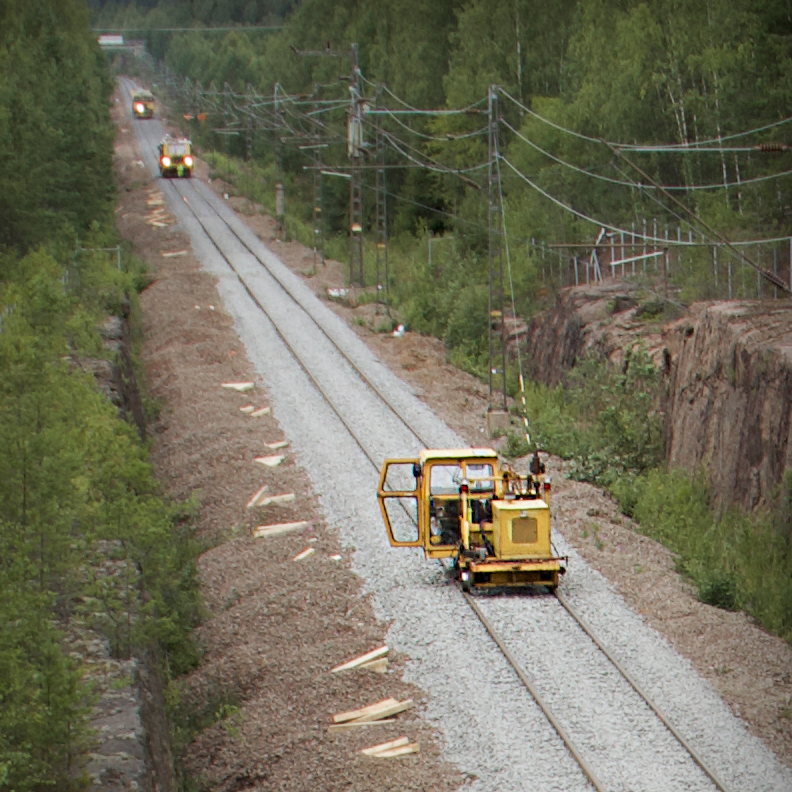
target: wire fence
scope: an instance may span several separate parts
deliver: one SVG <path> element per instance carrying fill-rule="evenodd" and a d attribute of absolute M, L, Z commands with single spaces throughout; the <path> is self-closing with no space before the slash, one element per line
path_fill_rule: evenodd
<path fill-rule="evenodd" d="M 654 243 L 639 235 L 602 231 L 593 243 L 544 243 L 533 240 L 524 245 L 522 253 L 539 273 L 544 284 L 560 289 L 575 286 L 622 281 L 635 283 L 650 282 L 667 293 L 672 292 L 686 299 L 777 299 L 786 296 L 725 244 L 695 237 L 692 231 L 684 232 L 680 225 L 674 230 L 653 220 L 637 224 L 643 231 L 642 236 L 668 240 L 668 244 Z M 782 237 L 759 242 L 751 240 L 748 244 L 752 261 L 792 287 L 792 237 Z M 733 246 L 739 248 L 742 243 L 734 241 Z"/>

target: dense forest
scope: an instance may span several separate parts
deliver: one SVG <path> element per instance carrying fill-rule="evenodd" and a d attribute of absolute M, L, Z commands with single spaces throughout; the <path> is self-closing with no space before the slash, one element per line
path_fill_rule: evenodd
<path fill-rule="evenodd" d="M 0 6 L 0 456 L 0 790 L 19 792 L 84 789 L 86 760 L 93 741 L 88 721 L 97 692 L 82 667 L 76 638 L 87 629 L 106 635 L 113 656 L 127 658 L 134 652 L 149 651 L 178 673 L 198 659 L 190 635 L 198 613 L 190 528 L 181 511 L 163 501 L 137 428 L 125 422 L 99 389 L 87 361 L 109 357 L 98 329 L 111 316 L 135 311 L 136 289 L 146 282 L 126 252 L 119 271 L 115 255 L 98 249 L 118 244 L 113 219 L 112 125 L 108 108 L 112 84 L 105 54 L 98 48 L 85 4 L 76 0 L 8 0 Z"/>

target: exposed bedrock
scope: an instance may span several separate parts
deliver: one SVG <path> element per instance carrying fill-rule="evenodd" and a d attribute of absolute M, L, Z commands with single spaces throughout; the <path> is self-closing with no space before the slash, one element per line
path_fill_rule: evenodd
<path fill-rule="evenodd" d="M 637 300 L 637 293 L 622 283 L 598 287 L 579 287 L 564 293 L 556 307 L 534 318 L 528 327 L 526 342 L 532 376 L 554 386 L 581 356 L 593 353 L 618 365 L 625 349 L 640 342 L 664 373 L 668 387 L 665 408 L 666 454 L 670 465 L 692 470 L 704 465 L 708 469 L 716 505 L 739 504 L 750 508 L 770 502 L 782 484 L 785 472 L 792 464 L 792 304 L 788 301 L 731 301 L 693 304 L 681 317 L 669 322 L 645 321 L 643 316 L 651 315 L 655 298 Z"/>
<path fill-rule="evenodd" d="M 691 469 L 703 463 L 708 467 L 716 503 L 725 505 L 735 502 L 751 508 L 768 502 L 776 493 L 790 464 L 790 414 L 792 410 L 792 307 L 778 307 L 753 301 L 737 301 L 703 305 L 695 318 L 679 320 L 666 328 L 665 341 L 670 358 L 669 389 L 666 422 L 668 434 L 667 457 L 672 465 Z"/>

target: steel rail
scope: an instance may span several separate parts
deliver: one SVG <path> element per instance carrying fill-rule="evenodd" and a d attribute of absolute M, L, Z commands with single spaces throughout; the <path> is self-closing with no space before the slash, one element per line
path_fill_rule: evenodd
<path fill-rule="evenodd" d="M 585 775 L 598 792 L 607 792 L 606 788 L 599 780 L 566 731 L 555 716 L 535 686 L 532 680 L 513 656 L 471 595 L 466 592 L 462 592 L 467 602 L 510 665 L 520 680 L 532 696 L 543 713 L 583 771 Z"/>
<path fill-rule="evenodd" d="M 717 774 L 708 767 L 698 753 L 670 722 L 645 690 L 613 655 L 603 643 L 597 638 L 592 629 L 581 615 L 575 610 L 566 597 L 557 589 L 554 593 L 560 603 L 577 623 L 583 631 L 650 708 L 669 731 L 690 755 L 699 767 L 717 787 L 722 792 L 729 792 L 729 790 Z"/>

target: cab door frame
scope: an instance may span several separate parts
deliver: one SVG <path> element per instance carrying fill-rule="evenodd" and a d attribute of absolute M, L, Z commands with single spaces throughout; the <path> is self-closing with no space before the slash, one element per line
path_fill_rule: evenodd
<path fill-rule="evenodd" d="M 381 512 L 388 534 L 390 545 L 394 547 L 424 547 L 424 536 L 425 532 L 421 499 L 421 491 L 422 477 L 416 477 L 416 488 L 411 491 L 400 491 L 385 489 L 389 467 L 397 465 L 412 465 L 414 470 L 420 468 L 420 461 L 416 458 L 394 458 L 385 460 L 381 470 L 377 493 Z M 386 500 L 394 498 L 411 499 L 415 501 L 415 513 L 418 521 L 417 526 L 417 539 L 410 541 L 399 541 L 395 537 L 386 506 Z"/>

